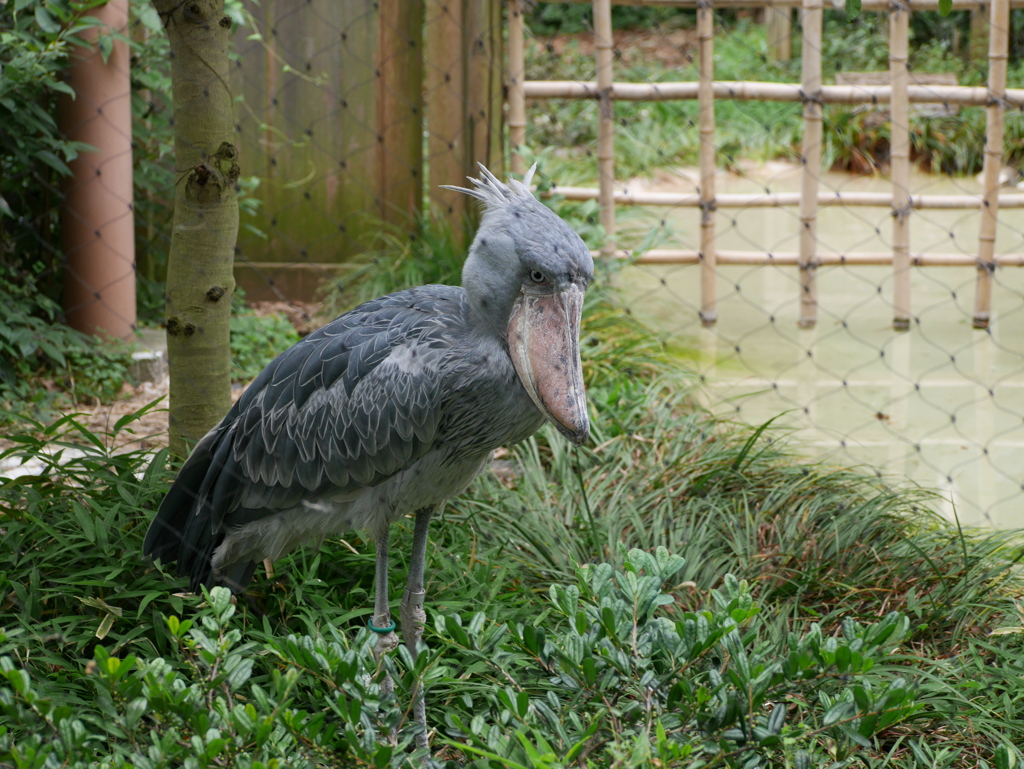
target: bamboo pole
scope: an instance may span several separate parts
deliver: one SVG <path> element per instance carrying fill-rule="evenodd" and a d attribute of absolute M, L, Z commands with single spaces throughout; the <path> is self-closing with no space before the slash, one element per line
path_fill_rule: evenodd
<path fill-rule="evenodd" d="M 1008 0 L 992 0 L 990 30 L 988 85 L 991 95 L 991 101 L 986 111 L 987 123 L 985 153 L 983 171 L 983 199 L 979 238 L 975 308 L 973 320 L 973 328 L 984 329 L 990 325 L 991 313 L 992 277 L 996 264 L 994 256 L 999 198 L 1000 175 L 1004 140 L 1005 103 L 1003 99 L 1007 75 L 1009 8 Z"/>
<path fill-rule="evenodd" d="M 753 193 L 719 194 L 715 196 L 716 209 L 783 207 L 800 205 L 801 195 L 798 191 L 775 193 Z M 701 205 L 700 194 L 692 193 L 632 192 L 626 188 L 615 191 L 615 204 L 630 205 L 684 207 L 697 207 Z M 891 192 L 818 192 L 818 206 L 869 207 L 893 207 L 893 196 Z M 908 200 L 913 209 L 963 210 L 978 209 L 983 200 L 981 195 L 912 195 Z M 599 198 L 599 190 L 595 188 L 553 186 L 547 194 L 560 196 L 568 200 L 582 201 Z M 999 207 L 1004 208 L 1024 208 L 1024 193 L 1002 190 L 999 197 Z"/>
<path fill-rule="evenodd" d="M 752 81 L 715 81 L 713 85 L 715 100 L 746 100 L 792 102 L 803 100 L 802 85 L 793 83 L 772 83 Z M 666 101 L 699 99 L 700 82 L 665 82 L 661 83 L 614 83 L 610 93 L 613 101 Z M 985 87 L 909 84 L 907 90 L 910 103 L 924 103 L 954 106 L 987 106 L 989 99 L 989 90 Z M 822 85 L 820 93 L 821 101 L 826 104 L 888 104 L 891 100 L 891 85 Z M 597 84 L 576 81 L 527 81 L 523 84 L 524 98 L 533 100 L 554 99 L 600 98 Z M 1006 106 L 1024 108 L 1024 89 L 1005 89 Z"/>
<path fill-rule="evenodd" d="M 890 14 L 890 63 L 891 89 L 890 122 L 891 170 L 893 189 L 893 326 L 895 330 L 908 330 L 910 325 L 911 308 L 910 263 L 909 259 L 910 243 L 910 155 L 908 86 L 909 10 L 898 0 L 894 0 Z"/>
<path fill-rule="evenodd" d="M 801 226 L 799 243 L 800 261 L 800 309 L 798 325 L 805 328 L 813 327 L 816 323 L 817 309 L 816 263 L 818 188 L 821 169 L 822 119 L 822 105 L 820 101 L 821 75 L 822 0 L 804 0 L 802 11 L 802 86 L 805 99 L 803 108 L 804 130 L 801 150 L 803 166 L 800 209 Z"/>
<path fill-rule="evenodd" d="M 613 42 L 610 0 L 593 0 L 594 39 L 599 97 L 599 114 L 597 150 L 600 196 L 600 220 L 605 233 L 605 240 L 601 250 L 602 256 L 609 257 L 614 253 L 615 231 L 614 185 L 615 179 L 614 154 L 614 105 L 610 95 L 613 82 Z"/>
<path fill-rule="evenodd" d="M 716 254 L 718 266 L 796 266 L 800 265 L 801 255 L 797 252 L 786 252 L 768 253 L 761 251 L 719 250 Z M 617 255 L 621 258 L 630 260 L 637 264 L 656 265 L 697 265 L 701 263 L 701 251 L 692 249 L 652 249 L 633 259 L 631 254 L 620 251 Z M 892 266 L 894 255 L 890 252 L 856 252 L 837 254 L 816 254 L 816 261 L 819 266 Z M 913 255 L 910 260 L 911 267 L 976 267 L 977 260 L 972 254 L 941 253 Z M 995 257 L 995 263 L 1001 267 L 1024 267 L 1024 253 L 999 255 Z"/>
<path fill-rule="evenodd" d="M 765 7 L 765 31 L 768 44 L 768 54 L 769 61 L 789 61 L 792 57 L 792 7 L 788 6 L 770 5 Z"/>
<path fill-rule="evenodd" d="M 715 233 L 715 122 L 713 85 L 714 75 L 713 41 L 714 29 L 714 9 L 709 1 L 698 8 L 697 21 L 699 72 L 699 148 L 700 182 L 698 193 L 701 212 L 700 247 L 701 253 L 701 322 L 706 327 L 714 324 L 717 320 Z"/>
<path fill-rule="evenodd" d="M 526 170 L 525 161 L 520 152 L 525 145 L 526 123 L 525 69 L 524 22 L 519 0 L 508 0 L 509 26 L 508 40 L 509 54 L 509 75 L 508 94 L 509 112 L 508 121 L 510 141 L 510 163 L 512 172 L 521 176 Z"/>

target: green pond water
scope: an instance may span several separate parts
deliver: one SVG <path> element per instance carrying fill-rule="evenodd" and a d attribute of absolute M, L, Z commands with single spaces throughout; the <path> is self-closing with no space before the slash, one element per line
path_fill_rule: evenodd
<path fill-rule="evenodd" d="M 689 362 L 709 383 L 702 396 L 711 409 L 757 425 L 786 411 L 778 421 L 790 427 L 805 454 L 876 470 L 895 483 L 910 481 L 940 493 L 939 507 L 969 525 L 1024 528 L 1024 268 L 1003 267 L 996 270 L 990 331 L 971 328 L 977 271 L 972 267 L 915 268 L 912 274 L 912 312 L 916 319 L 908 333 L 892 331 L 892 270 L 888 267 L 823 267 L 818 270 L 819 322 L 812 330 L 797 327 L 799 279 L 796 267 L 729 266 L 718 268 L 718 323 L 707 330 L 697 320 L 700 286 L 698 266 L 636 266 L 620 279 L 633 313 L 684 349 Z M 717 211 L 717 248 L 732 250 L 791 252 L 798 251 L 799 212 L 794 208 Z M 887 208 L 821 208 L 817 235 L 823 251 L 891 252 L 892 216 Z M 912 214 L 911 253 L 977 253 L 978 211 L 923 210 Z M 789 164 L 772 164 L 736 174 L 721 173 L 716 181 L 717 192 L 799 191 L 799 169 Z M 673 233 L 660 247 L 697 248 L 699 240 L 697 211 L 664 208 L 626 213 L 624 230 L 635 234 L 664 218 Z M 979 180 L 913 174 L 911 194 L 980 194 Z M 1003 209 L 997 234 L 997 253 L 1024 253 L 1024 209 Z M 827 174 L 821 181 L 822 191 L 889 191 L 888 178 Z M 693 191 L 696 173 L 683 169 L 678 176 L 646 184 L 647 189 Z"/>

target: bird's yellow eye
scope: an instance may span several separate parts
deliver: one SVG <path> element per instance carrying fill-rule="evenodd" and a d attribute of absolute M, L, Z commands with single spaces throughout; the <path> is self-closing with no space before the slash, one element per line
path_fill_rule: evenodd
<path fill-rule="evenodd" d="M 544 274 L 538 270 L 532 270 L 530 273 L 530 278 L 532 282 L 539 284 L 544 282 L 545 280 Z"/>

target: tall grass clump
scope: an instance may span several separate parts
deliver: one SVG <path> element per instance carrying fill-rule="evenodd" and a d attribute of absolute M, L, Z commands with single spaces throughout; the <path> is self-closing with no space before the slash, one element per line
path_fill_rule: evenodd
<path fill-rule="evenodd" d="M 53 424 L 26 424 L 0 456 L 40 459 L 42 471 L 0 482 L 0 596 L 0 765 L 20 767 L 335 766 L 622 767 L 1013 767 L 1024 739 L 1024 623 L 1018 535 L 964 531 L 930 511 L 930 495 L 800 457 L 772 424 L 754 428 L 717 419 L 694 404 L 695 381 L 677 367 L 669 350 L 619 309 L 604 270 L 588 295 L 582 343 L 595 438 L 587 449 L 568 448 L 550 429 L 507 451 L 438 520 L 431 534 L 425 649 L 375 661 L 366 624 L 372 602 L 373 552 L 355 533 L 285 557 L 235 602 L 222 590 L 196 597 L 139 557 L 142 535 L 171 478 L 164 454 L 121 449 L 123 437 L 90 433 L 69 416 Z M 413 266 L 391 279 L 386 253 L 353 291 L 396 289 L 418 269 L 457 275 L 461 253 L 425 227 L 419 257 L 439 254 L 438 265 Z M 425 681 L 432 756 L 416 755 L 409 704 L 417 679 Z M 412 525 L 403 520 L 394 527 L 394 580 L 404 575 Z M 114 434 L 132 430 L 131 414 L 112 426 Z M 395 683 L 394 696 L 381 689 L 385 674 Z"/>

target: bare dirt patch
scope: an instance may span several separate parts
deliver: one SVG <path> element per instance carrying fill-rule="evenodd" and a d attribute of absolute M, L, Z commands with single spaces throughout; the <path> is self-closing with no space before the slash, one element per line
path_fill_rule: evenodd
<path fill-rule="evenodd" d="M 269 301 L 261 301 L 247 302 L 247 304 L 257 316 L 262 317 L 273 314 L 282 315 L 290 321 L 300 336 L 305 336 L 325 324 L 332 319 L 323 314 L 323 307 L 321 303 L 297 301 Z"/>

